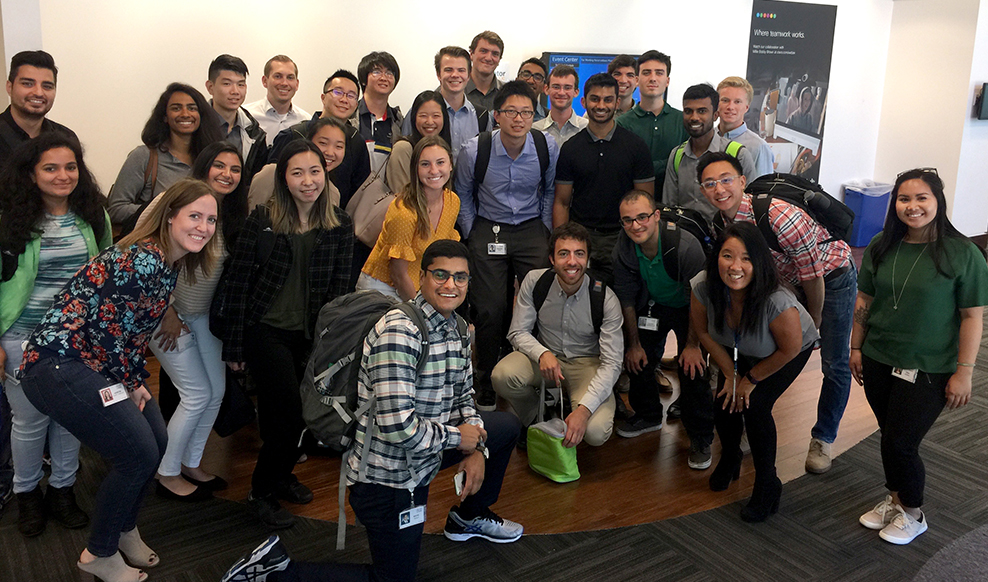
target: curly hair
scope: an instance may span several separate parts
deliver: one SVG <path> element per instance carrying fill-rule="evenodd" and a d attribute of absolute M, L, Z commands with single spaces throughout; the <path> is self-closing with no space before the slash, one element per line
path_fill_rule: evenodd
<path fill-rule="evenodd" d="M 223 238 L 227 249 L 232 249 L 235 240 L 243 226 L 249 213 L 247 182 L 243 167 L 244 163 L 239 148 L 226 141 L 220 141 L 207 145 L 193 163 L 191 177 L 206 182 L 214 160 L 222 153 L 231 153 L 236 155 L 242 168 L 240 181 L 235 189 L 221 199 L 219 212 Z"/>
<path fill-rule="evenodd" d="M 212 107 L 199 91 L 186 84 L 174 82 L 169 84 L 159 98 L 141 133 L 142 142 L 150 149 L 160 148 L 168 142 L 171 132 L 166 120 L 166 112 L 169 100 L 174 93 L 183 93 L 192 98 L 198 109 L 200 119 L 199 126 L 191 138 L 190 153 L 194 160 L 207 145 L 223 139 L 216 116 L 212 114 Z"/>
<path fill-rule="evenodd" d="M 0 244 L 5 251 L 20 255 L 32 239 L 41 233 L 40 225 L 45 215 L 45 206 L 42 194 L 34 179 L 36 168 L 45 152 L 58 148 L 67 148 L 73 152 L 78 168 L 78 183 L 67 199 L 70 210 L 90 225 L 97 241 L 104 236 L 106 199 L 84 161 L 81 144 L 75 136 L 62 131 L 42 133 L 36 138 L 30 140 L 14 151 L 0 175 Z"/>

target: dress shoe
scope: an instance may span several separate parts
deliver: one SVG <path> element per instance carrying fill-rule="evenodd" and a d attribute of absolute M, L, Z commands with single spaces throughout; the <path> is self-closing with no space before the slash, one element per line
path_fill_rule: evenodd
<path fill-rule="evenodd" d="M 192 502 L 197 502 L 206 500 L 212 498 L 212 491 L 202 486 L 197 486 L 193 492 L 186 495 L 180 495 L 171 491 L 159 481 L 156 485 L 156 494 L 162 498 L 175 501 Z"/>
<path fill-rule="evenodd" d="M 741 465 L 743 458 L 743 453 L 739 450 L 735 450 L 733 453 L 729 451 L 722 451 L 720 460 L 709 478 L 709 486 L 712 491 L 722 491 L 727 489 L 731 482 L 739 479 Z"/>
<path fill-rule="evenodd" d="M 207 481 L 201 481 L 187 475 L 183 474 L 183 478 L 192 484 L 193 484 L 211 491 L 220 491 L 228 489 L 228 482 L 219 476 L 215 476 L 211 479 Z"/>
<path fill-rule="evenodd" d="M 778 511 L 781 497 L 782 485 L 781 481 L 776 477 L 765 483 L 760 482 L 756 476 L 756 481 L 751 498 L 746 506 L 741 510 L 740 514 L 742 521 L 754 523 L 764 521 L 771 515 Z"/>

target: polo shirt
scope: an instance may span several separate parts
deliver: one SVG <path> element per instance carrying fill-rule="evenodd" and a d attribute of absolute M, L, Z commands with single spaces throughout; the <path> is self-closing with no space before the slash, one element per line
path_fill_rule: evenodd
<path fill-rule="evenodd" d="M 617 118 L 617 123 L 642 138 L 648 147 L 650 152 L 656 184 L 660 185 L 664 183 L 666 167 L 670 152 L 689 138 L 684 125 L 682 112 L 666 103 L 658 116 L 641 108 L 640 104 L 636 104 L 631 110 Z"/>
<path fill-rule="evenodd" d="M 487 94 L 482 93 L 477 87 L 471 77 L 468 81 L 465 90 L 466 98 L 470 101 L 477 107 L 483 108 L 489 111 L 493 110 L 493 103 L 498 93 L 505 83 L 501 81 L 495 75 Z"/>
<path fill-rule="evenodd" d="M 570 219 L 588 228 L 617 231 L 620 227 L 619 205 L 623 196 L 638 184 L 653 182 L 653 168 L 647 146 L 643 140 L 628 130 L 615 124 L 609 135 L 597 139 L 587 127 L 565 143 L 561 149 L 556 170 L 556 184 L 573 185 L 573 191 L 570 208 Z"/>
<path fill-rule="evenodd" d="M 640 273 L 647 287 L 650 299 L 659 305 L 674 308 L 681 308 L 689 305 L 689 298 L 684 292 L 683 286 L 669 277 L 663 262 L 662 246 L 659 240 L 659 250 L 654 258 L 648 259 L 643 253 L 639 244 L 635 244 L 634 248 L 639 263 Z"/>

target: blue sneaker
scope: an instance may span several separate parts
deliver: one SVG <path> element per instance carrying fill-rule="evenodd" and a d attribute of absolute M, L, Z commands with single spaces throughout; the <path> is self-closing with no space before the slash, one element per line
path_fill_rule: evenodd
<path fill-rule="evenodd" d="M 503 519 L 488 509 L 480 516 L 471 520 L 466 520 L 459 516 L 457 512 L 458 507 L 454 507 L 449 512 L 444 530 L 445 537 L 453 541 L 465 541 L 474 537 L 480 537 L 495 543 L 509 543 L 519 540 L 523 533 L 523 526 L 515 522 Z"/>
<path fill-rule="evenodd" d="M 277 535 L 273 535 L 255 549 L 252 553 L 242 558 L 232 566 L 222 578 L 220 582 L 264 582 L 270 573 L 284 571 L 288 566 L 291 560 Z"/>

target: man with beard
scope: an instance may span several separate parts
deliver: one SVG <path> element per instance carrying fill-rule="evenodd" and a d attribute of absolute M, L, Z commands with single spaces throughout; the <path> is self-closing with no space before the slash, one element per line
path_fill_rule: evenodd
<path fill-rule="evenodd" d="M 707 221 L 711 222 L 716 212 L 714 206 L 704 197 L 696 177 L 699 158 L 706 152 L 726 152 L 738 159 L 748 180 L 756 175 L 755 166 L 752 155 L 742 144 L 717 134 L 714 125 L 716 119 L 720 97 L 717 91 L 709 84 L 700 84 L 688 87 L 683 98 L 683 120 L 689 139 L 669 154 L 662 193 L 662 200 L 665 205 L 685 207 L 699 211 Z"/>
<path fill-rule="evenodd" d="M 582 102 L 588 113 L 588 126 L 564 144 L 561 149 L 556 174 L 556 185 L 552 219 L 555 227 L 572 220 L 586 227 L 590 234 L 590 272 L 596 278 L 611 284 L 611 255 L 621 229 L 619 209 L 620 200 L 629 190 L 638 189 L 653 195 L 654 187 L 654 175 L 648 147 L 640 137 L 615 123 L 614 117 L 618 99 L 618 82 L 612 76 L 601 73 L 592 76 L 585 82 Z"/>
<path fill-rule="evenodd" d="M 10 155 L 18 146 L 42 133 L 53 131 L 61 131 L 74 136 L 74 132 L 62 125 L 49 120 L 46 116 L 54 104 L 56 92 L 57 68 L 51 55 L 46 52 L 39 50 L 18 52 L 11 60 L 6 90 L 10 99 L 10 105 L 0 116 L 0 163 L 5 162 Z"/>

